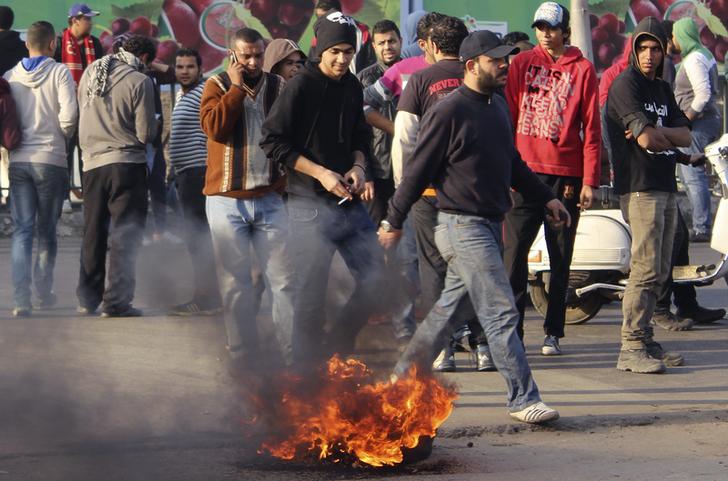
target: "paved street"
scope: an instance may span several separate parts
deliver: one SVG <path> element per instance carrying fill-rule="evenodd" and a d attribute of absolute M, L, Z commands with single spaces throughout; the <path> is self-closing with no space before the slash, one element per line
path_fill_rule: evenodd
<path fill-rule="evenodd" d="M 372 469 L 279 462 L 257 455 L 242 433 L 238 390 L 221 363 L 224 334 L 219 318 L 175 318 L 164 315 L 164 306 L 188 300 L 191 270 L 185 249 L 172 244 L 145 247 L 138 263 L 137 306 L 145 310 L 146 317 L 131 319 L 80 318 L 75 315 L 79 239 L 62 239 L 56 274 L 57 307 L 25 319 L 12 319 L 8 239 L 1 239 L 0 252 L 0 481 L 175 480 L 324 480 L 428 477 L 435 480 L 728 480 L 728 320 L 686 332 L 665 332 L 656 327 L 658 342 L 685 355 L 686 366 L 669 369 L 666 375 L 644 376 L 614 370 L 619 346 L 619 304 L 607 305 L 597 318 L 582 326 L 570 326 L 562 343 L 565 355 L 554 359 L 540 356 L 541 324 L 533 310 L 528 312 L 526 341 L 529 359 L 545 401 L 560 410 L 562 419 L 548 427 L 533 427 L 510 421 L 504 406 L 506 385 L 497 373 L 476 373 L 465 354 L 458 354 L 459 373 L 446 375 L 460 387 L 456 410 L 440 430 L 431 458 L 421 463 L 390 469 Z M 387 326 L 372 326 L 359 338 L 359 351 L 385 374 L 396 356 Z M 699 289 L 701 304 L 711 307 L 728 306 L 726 283 Z M 716 262 L 719 256 L 704 245 L 692 246 L 693 261 Z M 346 287 L 346 279 L 336 285 Z"/>

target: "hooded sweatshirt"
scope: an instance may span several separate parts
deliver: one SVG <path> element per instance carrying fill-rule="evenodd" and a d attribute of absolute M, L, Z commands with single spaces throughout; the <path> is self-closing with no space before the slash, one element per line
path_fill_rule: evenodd
<path fill-rule="evenodd" d="M 326 76 L 319 70 L 319 61 L 310 59 L 299 73 L 289 81 L 272 107 L 263 125 L 260 145 L 270 159 L 286 167 L 288 174 L 288 194 L 333 201 L 339 198 L 330 193 L 315 179 L 294 169 L 298 157 L 302 155 L 312 161 L 342 175 L 355 166 L 353 154 L 356 150 L 364 153 L 365 161 L 358 166 L 367 173 L 371 146 L 371 130 L 364 117 L 361 85 L 356 77 L 348 71 L 338 82 Z"/>
<path fill-rule="evenodd" d="M 28 51 L 23 41 L 20 37 L 18 31 L 9 30 L 4 31 L 0 31 L 0 52 L 3 52 L 0 56 L 0 75 L 4 75 L 9 70 L 15 66 L 21 59 L 28 56 Z"/>
<path fill-rule="evenodd" d="M 559 176 L 582 177 L 585 185 L 598 186 L 600 177 L 601 129 L 598 102 L 598 86 L 596 72 L 592 63 L 585 59 L 578 48 L 569 46 L 556 61 L 540 45 L 531 50 L 520 53 L 513 60 L 509 70 L 505 92 L 515 130 L 516 146 L 523 159 L 534 172 Z"/>
<path fill-rule="evenodd" d="M 418 10 L 409 14 L 404 23 L 402 29 L 402 49 L 401 54 L 402 58 L 416 57 L 417 56 L 423 55 L 423 53 L 417 42 L 417 26 L 419 22 L 427 13 L 425 10 Z"/>
<path fill-rule="evenodd" d="M 717 103 L 718 95 L 718 75 L 717 62 L 711 53 L 704 47 L 700 41 L 697 25 L 692 18 L 682 18 L 673 24 L 673 35 L 680 46 L 681 54 L 683 59 L 676 74 L 674 90 L 676 99 L 683 112 L 689 112 L 695 116 L 720 117 L 720 110 Z"/>
<path fill-rule="evenodd" d="M 302 57 L 305 61 L 306 55 L 294 41 L 287 39 L 273 39 L 268 45 L 265 50 L 264 58 L 263 71 L 270 74 L 271 72 L 277 64 L 293 53 L 297 52 L 301 54 Z"/>
<path fill-rule="evenodd" d="M 21 131 L 18 121 L 15 103 L 11 94 L 10 86 L 4 78 L 0 78 L 0 145 L 9 150 L 15 149 L 21 143 Z"/>
<path fill-rule="evenodd" d="M 691 125 L 678 106 L 668 83 L 661 79 L 663 63 L 657 67 L 657 77 L 653 80 L 644 75 L 640 69 L 635 52 L 635 47 L 645 36 L 658 41 L 665 52 L 666 37 L 664 30 L 659 22 L 653 17 L 646 17 L 637 25 L 633 34 L 633 51 L 628 68 L 615 79 L 609 91 L 607 102 L 607 127 L 613 155 L 614 169 L 614 186 L 617 194 L 648 191 L 676 192 L 675 174 L 676 150 L 669 150 L 661 152 L 652 152 L 641 147 L 636 140 L 647 126 L 684 127 Z M 624 136 L 627 129 L 631 132 L 632 138 L 628 139 Z"/>
<path fill-rule="evenodd" d="M 93 85 L 96 64 L 105 60 L 104 56 L 90 65 L 84 72 L 79 84 L 78 95 L 80 109 L 79 142 L 83 156 L 83 170 L 87 171 L 114 163 L 146 163 L 146 153 L 145 144 L 153 142 L 156 134 L 158 122 L 155 117 L 154 92 L 153 82 L 148 76 L 125 63 L 117 60 L 111 61 L 104 90 L 89 100 L 89 90 Z"/>
<path fill-rule="evenodd" d="M 5 79 L 9 82 L 17 110 L 19 121 L 22 127 L 22 142 L 18 148 L 10 152 L 10 162 L 29 162 L 55 165 L 67 168 L 66 143 L 74 132 L 78 121 L 78 111 L 75 93 L 75 85 L 69 71 L 66 66 L 55 62 L 52 58 L 37 58 L 27 64 L 34 66 L 29 72 L 22 61 L 5 74 Z"/>

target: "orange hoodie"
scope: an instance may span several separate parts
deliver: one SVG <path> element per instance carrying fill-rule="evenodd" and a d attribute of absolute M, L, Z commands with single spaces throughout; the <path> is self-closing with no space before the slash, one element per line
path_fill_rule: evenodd
<path fill-rule="evenodd" d="M 577 48 L 569 46 L 556 62 L 540 45 L 531 50 L 520 53 L 513 59 L 509 71 L 505 93 L 510 109 L 515 132 L 516 146 L 522 158 L 534 172 L 561 176 L 582 177 L 585 184 L 595 187 L 599 186 L 600 173 L 601 131 L 596 70 Z"/>

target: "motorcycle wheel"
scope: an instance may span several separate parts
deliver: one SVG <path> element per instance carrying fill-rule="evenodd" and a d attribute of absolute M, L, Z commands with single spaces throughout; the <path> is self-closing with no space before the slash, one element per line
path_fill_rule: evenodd
<path fill-rule="evenodd" d="M 604 301 L 598 293 L 594 292 L 567 304 L 565 318 L 565 323 L 572 325 L 581 324 L 585 323 L 594 317 L 599 311 L 604 303 Z M 540 282 L 530 283 L 529 291 L 531 300 L 536 310 L 542 317 L 546 316 L 548 305 L 548 294 L 544 284 Z"/>

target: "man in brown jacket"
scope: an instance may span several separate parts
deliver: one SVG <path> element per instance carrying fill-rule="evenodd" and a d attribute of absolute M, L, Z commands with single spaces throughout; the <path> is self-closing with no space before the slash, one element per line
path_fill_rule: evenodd
<path fill-rule="evenodd" d="M 262 72 L 264 45 L 261 35 L 255 30 L 244 28 L 236 32 L 231 41 L 229 53 L 231 61 L 226 71 L 209 79 L 205 85 L 202 96 L 200 114 L 202 128 L 208 137 L 207 171 L 203 193 L 208 196 L 206 206 L 215 255 L 223 305 L 225 324 L 233 374 L 261 365 L 256 322 L 259 304 L 251 278 L 251 246 L 255 251 L 272 299 L 272 313 L 283 362 L 290 363 L 294 290 L 291 282 L 293 273 L 285 252 L 288 220 L 280 193 L 285 183 L 279 167 L 271 162 L 259 146 L 263 120 L 281 89 L 283 81 L 279 76 Z"/>

